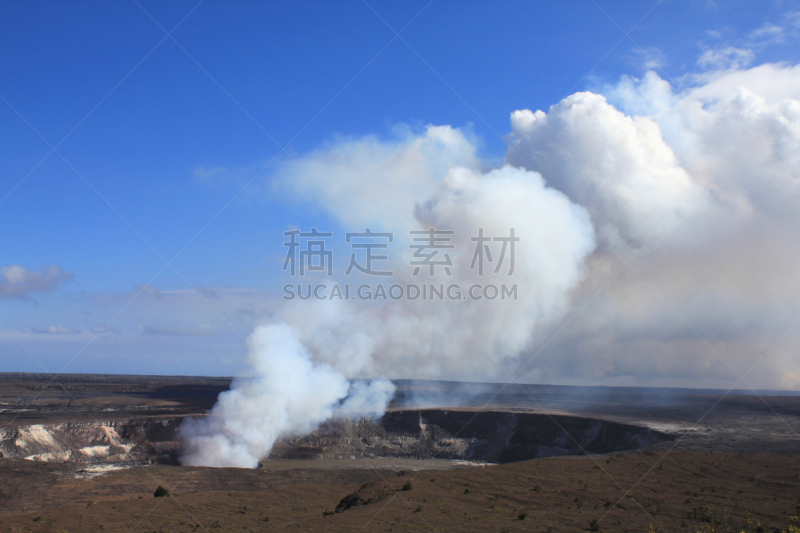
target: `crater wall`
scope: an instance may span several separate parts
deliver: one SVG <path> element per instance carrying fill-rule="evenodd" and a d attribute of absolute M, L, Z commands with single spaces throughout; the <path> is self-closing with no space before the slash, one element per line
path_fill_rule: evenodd
<path fill-rule="evenodd" d="M 550 456 L 612 453 L 636 449 L 674 439 L 673 435 L 638 426 L 582 417 L 496 411 L 471 411 L 426 409 L 389 411 L 380 420 L 360 419 L 338 419 L 327 422 L 310 435 L 283 439 L 275 445 L 268 459 L 349 459 L 387 457 L 423 459 L 448 459 L 503 463 Z M 0 454 L 5 457 L 45 461 L 64 461 L 93 464 L 113 463 L 138 464 L 177 464 L 180 449 L 179 430 L 183 417 L 163 417 L 115 421 L 36 424 L 0 430 Z"/>

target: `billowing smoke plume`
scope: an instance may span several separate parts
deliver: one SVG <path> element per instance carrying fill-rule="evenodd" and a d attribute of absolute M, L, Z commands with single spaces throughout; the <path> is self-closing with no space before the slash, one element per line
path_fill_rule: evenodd
<path fill-rule="evenodd" d="M 300 162 L 302 168 L 320 168 L 325 161 L 328 176 L 336 176 L 346 190 L 364 192 L 360 196 L 344 194 L 328 200 L 344 208 L 343 217 L 356 217 L 366 227 L 392 228 L 400 240 L 410 231 L 431 228 L 452 230 L 452 265 L 449 275 L 441 268 L 414 276 L 402 258 L 397 256 L 393 280 L 378 279 L 387 287 L 394 284 L 459 286 L 463 294 L 456 299 L 379 301 L 304 301 L 286 307 L 280 324 L 257 329 L 251 339 L 249 360 L 254 376 L 238 379 L 204 420 L 188 423 L 183 430 L 185 449 L 182 461 L 186 464 L 252 466 L 267 453 L 278 437 L 305 433 L 336 413 L 382 413 L 394 390 L 385 380 L 348 387 L 348 377 L 417 377 L 446 376 L 464 379 L 506 377 L 515 369 L 509 363 L 530 343 L 535 325 L 551 323 L 566 311 L 568 293 L 581 279 L 584 261 L 594 248 L 594 232 L 587 212 L 547 185 L 540 174 L 508 166 L 487 172 L 472 167 L 440 165 L 441 161 L 466 163 L 476 167 L 462 133 L 450 128 L 429 128 L 423 137 L 403 140 L 392 149 L 375 139 L 344 144 Z M 468 300 L 467 288 L 484 280 L 478 268 L 470 268 L 474 245 L 470 240 L 481 228 L 486 236 L 509 237 L 512 228 L 518 237 L 513 258 L 507 249 L 503 274 L 490 280 L 514 288 L 514 298 Z M 371 193 L 406 201 L 405 209 L 379 210 L 368 200 Z M 391 188 L 375 183 L 374 168 L 392 168 Z M 337 150 L 369 153 L 371 157 L 346 157 Z M 404 254 L 409 248 L 395 247 L 394 252 Z M 305 185 L 295 178 L 294 186 Z M 413 183 L 406 191 L 400 186 Z M 376 144 L 367 150 L 364 143 Z"/>
<path fill-rule="evenodd" d="M 342 138 L 285 166 L 275 180 L 280 187 L 327 208 L 350 231 L 393 231 L 397 240 L 391 250 L 394 274 L 382 284 L 457 284 L 462 290 L 485 281 L 471 265 L 475 235 L 508 236 L 511 227 L 518 237 L 513 275 L 503 272 L 491 282 L 516 285 L 517 298 L 374 301 L 304 301 L 285 306 L 279 323 L 257 329 L 250 340 L 252 375 L 238 379 L 204 420 L 186 424 L 184 464 L 253 466 L 280 437 L 307 433 L 328 417 L 357 413 L 381 414 L 394 390 L 385 377 L 577 383 L 732 386 L 742 374 L 749 377 L 738 386 L 800 387 L 800 362 L 791 350 L 798 333 L 785 332 L 800 315 L 800 200 L 797 193 L 800 163 L 800 104 L 791 92 L 800 89 L 800 69 L 769 64 L 746 71 L 729 71 L 695 77 L 693 87 L 679 92 L 653 73 L 604 89 L 605 96 L 588 92 L 571 95 L 546 111 L 519 110 L 511 114 L 510 146 L 503 166 L 490 171 L 476 156 L 475 145 L 462 129 L 432 125 L 420 134 L 398 129 L 394 138 Z M 409 230 L 430 229 L 454 230 L 451 273 L 412 274 L 408 262 Z M 351 378 L 375 378 L 350 386 Z"/>
<path fill-rule="evenodd" d="M 394 282 L 458 285 L 464 293 L 460 299 L 439 301 L 405 300 L 382 303 L 299 302 L 285 310 L 284 319 L 298 326 L 304 343 L 316 344 L 316 339 L 325 338 L 314 351 L 317 359 L 342 369 L 349 375 L 366 374 L 425 378 L 443 376 L 453 379 L 473 379 L 477 376 L 503 378 L 513 371 L 511 361 L 530 343 L 534 326 L 549 323 L 562 315 L 568 306 L 567 294 L 581 279 L 584 261 L 594 248 L 593 230 L 587 212 L 568 200 L 563 194 L 547 187 L 539 174 L 506 166 L 486 173 L 464 168 L 450 169 L 428 199 L 416 206 L 416 229 L 433 227 L 454 230 L 451 277 L 440 271 L 430 278 L 423 272 L 414 277 L 412 269 L 402 261 L 397 265 Z M 469 269 L 475 244 L 469 240 L 477 234 L 480 227 L 487 236 L 509 235 L 509 229 L 514 228 L 521 241 L 516 246 L 513 274 L 481 278 L 478 269 Z M 468 287 L 488 281 L 517 286 L 517 299 L 464 301 Z"/>
<path fill-rule="evenodd" d="M 628 78 L 604 91 L 608 97 L 587 93 L 572 95 L 545 113 L 524 111 L 512 114 L 513 143 L 506 160 L 509 164 L 540 171 L 548 182 L 588 209 L 599 235 L 598 248 L 588 261 L 586 281 L 573 293 L 573 308 L 581 311 L 564 319 L 570 323 L 538 353 L 526 379 L 535 382 L 627 384 L 710 387 L 800 389 L 800 358 L 796 355 L 800 332 L 796 327 L 800 311 L 800 181 L 800 68 L 781 65 L 763 65 L 752 69 L 709 73 L 697 77 L 702 83 L 679 92 L 652 72 L 641 79 Z"/>
<path fill-rule="evenodd" d="M 182 428 L 184 448 L 181 460 L 185 465 L 256 467 L 259 459 L 266 456 L 278 438 L 309 433 L 320 423 L 334 415 L 338 409 L 345 415 L 354 410 L 359 414 L 383 413 L 394 392 L 394 386 L 388 381 L 375 381 L 368 385 L 357 385 L 346 402 L 339 407 L 338 402 L 346 397 L 351 387 L 345 376 L 327 364 L 314 363 L 310 352 L 298 339 L 297 332 L 289 325 L 282 323 L 257 328 L 248 341 L 250 351 L 247 362 L 253 369 L 252 376 L 236 378 L 230 391 L 223 392 L 213 408 L 203 420 L 188 420 Z"/>

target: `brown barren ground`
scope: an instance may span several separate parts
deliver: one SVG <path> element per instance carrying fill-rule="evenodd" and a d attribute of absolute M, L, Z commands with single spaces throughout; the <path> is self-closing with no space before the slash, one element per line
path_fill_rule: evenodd
<path fill-rule="evenodd" d="M 136 467 L 85 480 L 74 477 L 75 465 L 0 461 L 0 531 L 81 532 L 99 531 L 176 532 L 207 531 L 493 531 L 500 532 L 637 531 L 717 531 L 747 532 L 783 530 L 789 526 L 800 505 L 800 455 L 750 455 L 662 450 L 627 453 L 622 455 L 549 458 L 495 466 L 399 473 L 386 470 L 307 469 L 303 470 L 221 469 L 160 466 Z M 174 494 L 167 498 L 153 498 L 153 492 L 161 484 Z M 334 512 L 344 498 L 353 507 Z"/>
<path fill-rule="evenodd" d="M 137 466 L 95 477 L 79 472 L 92 466 L 0 458 L 0 532 L 62 532 L 317 531 L 415 531 L 564 532 L 583 531 L 748 532 L 788 530 L 800 510 L 800 396 L 777 393 L 758 396 L 745 391 L 703 391 L 683 389 L 591 388 L 526 385 L 500 389 L 500 385 L 439 382 L 400 382 L 393 408 L 403 408 L 429 395 L 431 406 L 458 395 L 458 407 L 579 415 L 673 431 L 679 438 L 635 453 L 549 458 L 502 465 L 445 470 L 433 460 L 429 470 L 395 472 L 406 464 L 393 457 L 374 462 L 326 461 L 269 462 L 257 470 L 196 468 L 172 466 Z M 190 416 L 205 412 L 229 385 L 230 379 L 164 376 L 49 375 L 0 373 L 0 429 L 47 423 Z M 174 494 L 169 498 L 152 497 L 159 484 Z M 411 490 L 401 490 L 409 481 Z"/>

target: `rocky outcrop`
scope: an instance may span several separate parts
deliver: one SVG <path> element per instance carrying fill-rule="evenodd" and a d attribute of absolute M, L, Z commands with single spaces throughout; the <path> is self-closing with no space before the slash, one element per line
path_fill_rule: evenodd
<path fill-rule="evenodd" d="M 179 445 L 177 441 L 177 430 L 182 418 L 170 418 L 115 421 L 66 423 L 42 425 L 42 424 L 0 429 L 0 453 L 5 457 L 47 461 L 67 461 L 92 464 L 103 463 L 119 463 L 146 464 L 156 462 L 175 462 Z"/>
<path fill-rule="evenodd" d="M 397 492 L 382 480 L 364 484 L 356 491 L 344 497 L 335 508 L 334 512 L 339 513 L 355 507 L 376 503 Z"/>

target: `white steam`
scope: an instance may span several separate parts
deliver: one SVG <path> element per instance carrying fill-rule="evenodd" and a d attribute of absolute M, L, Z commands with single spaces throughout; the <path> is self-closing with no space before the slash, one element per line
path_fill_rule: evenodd
<path fill-rule="evenodd" d="M 255 466 L 280 437 L 305 434 L 331 416 L 382 415 L 395 390 L 387 380 L 355 383 L 351 388 L 347 379 L 365 376 L 392 376 L 415 377 L 448 376 L 464 379 L 507 377 L 514 367 L 508 364 L 530 343 L 535 325 L 551 323 L 567 309 L 567 293 L 581 280 L 583 263 L 594 247 L 594 234 L 587 212 L 560 193 L 547 187 L 539 174 L 507 166 L 487 173 L 460 167 L 447 170 L 428 197 L 407 207 L 416 223 L 411 229 L 434 227 L 455 230 L 451 276 L 440 269 L 431 276 L 424 273 L 413 278 L 399 265 L 393 282 L 403 283 L 459 285 L 463 294 L 458 300 L 373 302 L 303 301 L 284 309 L 280 324 L 257 328 L 249 342 L 251 349 L 248 360 L 253 376 L 238 378 L 204 420 L 190 421 L 183 427 L 183 464 L 218 466 Z M 483 281 L 476 270 L 470 270 L 471 239 L 480 227 L 488 236 L 509 236 L 512 227 L 521 240 L 515 245 L 514 274 L 491 279 L 495 282 L 516 285 L 514 300 L 465 300 L 469 286 Z M 437 154 L 415 154 L 413 166 Z M 336 168 L 332 175 L 369 176 Z M 510 271 L 511 255 L 505 258 L 504 273 Z"/>
<path fill-rule="evenodd" d="M 547 323 L 561 316 L 567 307 L 567 292 L 581 280 L 583 262 L 594 247 L 593 231 L 587 213 L 560 193 L 547 187 L 539 174 L 507 167 L 484 174 L 460 167 L 449 171 L 427 201 L 418 205 L 416 211 L 418 228 L 436 227 L 455 230 L 452 277 L 439 272 L 432 278 L 410 275 L 411 269 L 401 261 L 393 281 L 459 285 L 464 293 L 475 283 L 486 282 L 470 266 L 474 244 L 469 240 L 482 227 L 486 235 L 509 235 L 509 228 L 514 228 L 521 239 L 516 248 L 515 271 L 512 276 L 488 277 L 493 283 L 517 284 L 518 299 L 467 301 L 395 301 L 385 305 L 365 303 L 355 307 L 337 302 L 300 302 L 285 309 L 284 318 L 299 328 L 303 342 L 312 344 L 322 337 L 326 338 L 315 350 L 316 357 L 351 375 L 365 374 L 424 378 L 438 376 L 473 380 L 476 376 L 504 378 L 511 367 L 503 364 L 516 357 L 530 342 L 534 326 Z"/>
<path fill-rule="evenodd" d="M 348 395 L 350 385 L 345 376 L 328 365 L 313 362 L 311 353 L 299 341 L 296 333 L 291 326 L 281 323 L 257 328 L 248 341 L 250 348 L 247 363 L 252 367 L 253 376 L 236 378 L 230 390 L 222 393 L 213 409 L 201 420 L 188 420 L 182 427 L 183 447 L 181 461 L 185 465 L 255 467 L 260 459 L 266 456 L 278 438 L 309 433 L 320 423 L 334 415 L 337 403 Z M 358 385 L 341 408 L 346 413 L 354 411 L 358 414 L 383 413 L 394 392 L 394 386 L 389 381 L 376 381 L 369 385 Z"/>
<path fill-rule="evenodd" d="M 517 285 L 517 299 L 421 301 L 300 301 L 284 307 L 278 324 L 257 328 L 250 341 L 252 376 L 238 378 L 205 419 L 184 426 L 184 464 L 254 466 L 280 437 L 308 433 L 329 417 L 382 413 L 395 390 L 389 381 L 350 381 L 384 377 L 504 381 L 524 367 L 518 381 L 696 386 L 733 386 L 738 376 L 750 372 L 741 386 L 799 388 L 800 361 L 791 348 L 800 340 L 797 332 L 785 333 L 800 314 L 800 101 L 800 68 L 783 65 L 764 66 L 694 76 L 695 86 L 680 92 L 651 72 L 642 79 L 627 78 L 600 94 L 577 92 L 545 111 L 520 110 L 511 114 L 511 144 L 503 167 L 486 171 L 468 134 L 449 126 L 431 126 L 419 134 L 400 129 L 394 138 L 342 138 L 283 167 L 276 180 L 279 186 L 327 208 L 348 231 L 395 231 L 393 278 L 367 280 L 374 284 L 456 284 L 464 292 L 473 284 L 488 281 L 469 268 L 479 227 L 489 236 L 508 236 L 511 227 L 518 237 L 514 275 L 491 277 L 491 283 Z M 454 231 L 451 275 L 410 275 L 408 230 L 434 228 Z M 759 356 L 770 349 L 770 357 L 762 365 Z"/>
<path fill-rule="evenodd" d="M 797 354 L 800 332 L 795 327 L 800 309 L 800 67 L 785 65 L 763 65 L 747 70 L 731 70 L 698 76 L 699 84 L 680 92 L 652 72 L 640 79 L 627 78 L 605 91 L 608 99 L 592 94 L 573 95 L 544 113 L 519 112 L 511 116 L 515 146 L 509 153 L 508 162 L 541 172 L 548 182 L 588 209 L 601 239 L 589 262 L 586 280 L 574 294 L 574 308 L 583 310 L 537 356 L 526 379 L 534 382 L 601 383 L 608 385 L 642 385 L 800 389 L 800 359 Z M 561 139 L 557 147 L 549 140 Z"/>

